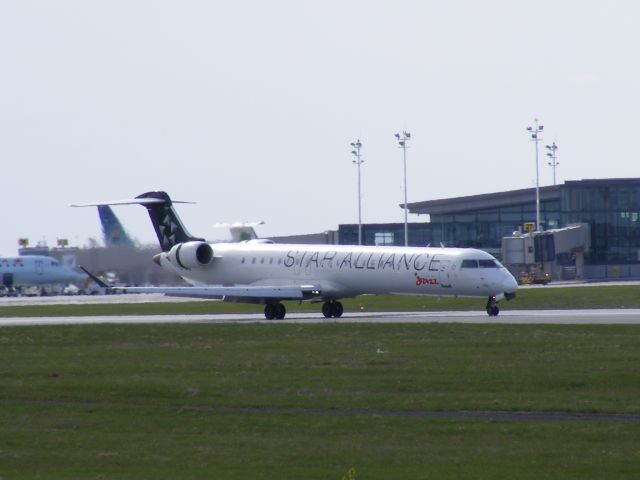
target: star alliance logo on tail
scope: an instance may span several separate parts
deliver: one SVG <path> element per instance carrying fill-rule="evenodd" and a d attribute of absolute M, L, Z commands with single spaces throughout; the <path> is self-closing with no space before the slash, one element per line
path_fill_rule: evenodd
<path fill-rule="evenodd" d="M 176 237 L 176 233 L 178 226 L 173 220 L 171 216 L 170 212 L 167 211 L 159 227 L 160 232 L 162 236 L 163 247 L 172 247 L 175 243 Z"/>

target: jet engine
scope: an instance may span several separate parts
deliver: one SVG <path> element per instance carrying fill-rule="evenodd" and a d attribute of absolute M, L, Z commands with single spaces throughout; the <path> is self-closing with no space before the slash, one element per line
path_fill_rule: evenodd
<path fill-rule="evenodd" d="M 169 261 L 175 266 L 184 269 L 189 269 L 208 265 L 212 261 L 214 254 L 213 250 L 208 243 L 200 241 L 189 241 L 191 242 L 181 243 L 172 247 L 168 254 Z"/>

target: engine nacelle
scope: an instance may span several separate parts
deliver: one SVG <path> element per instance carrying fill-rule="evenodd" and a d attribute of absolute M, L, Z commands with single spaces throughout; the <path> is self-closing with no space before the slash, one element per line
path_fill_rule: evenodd
<path fill-rule="evenodd" d="M 189 269 L 209 265 L 213 259 L 214 253 L 212 248 L 208 243 L 200 241 L 190 241 L 192 242 L 181 243 L 172 247 L 168 254 L 169 261 L 176 267 L 184 269 Z"/>

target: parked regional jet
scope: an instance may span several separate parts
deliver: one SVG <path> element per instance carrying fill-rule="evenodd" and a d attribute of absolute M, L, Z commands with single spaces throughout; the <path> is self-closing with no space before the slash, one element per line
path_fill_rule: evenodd
<path fill-rule="evenodd" d="M 155 191 L 142 194 L 133 199 L 71 206 L 141 204 L 147 209 L 162 250 L 153 260 L 163 268 L 175 272 L 191 285 L 186 287 L 113 287 L 114 290 L 135 293 L 163 293 L 177 296 L 219 298 L 225 301 L 263 304 L 266 319 L 283 319 L 286 313 L 282 300 L 307 300 L 313 302 L 323 302 L 322 311 L 325 317 L 339 317 L 344 313 L 340 299 L 366 294 L 391 294 L 487 297 L 486 311 L 491 317 L 499 314 L 497 302 L 503 298 L 513 299 L 517 288 L 517 281 L 491 254 L 476 249 L 326 245 L 297 245 L 277 244 L 265 239 L 250 240 L 242 243 L 223 243 L 211 244 L 188 233 L 174 209 L 172 201 L 166 192 Z"/>
<path fill-rule="evenodd" d="M 228 228 L 231 236 L 231 242 L 236 243 L 245 241 L 258 239 L 258 235 L 255 231 L 254 227 L 264 224 L 263 220 L 258 222 L 246 222 L 224 223 L 217 223 L 213 225 L 216 228 Z"/>
<path fill-rule="evenodd" d="M 66 284 L 84 281 L 83 276 L 68 266 L 62 265 L 59 261 L 52 257 L 43 255 L 24 255 L 26 256 L 0 258 L 0 275 L 2 279 L 2 285 L 7 289 L 11 290 L 15 287 L 38 285 Z"/>

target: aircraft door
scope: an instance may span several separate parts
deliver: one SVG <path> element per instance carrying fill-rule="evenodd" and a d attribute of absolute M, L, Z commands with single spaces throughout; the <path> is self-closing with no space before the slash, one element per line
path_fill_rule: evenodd
<path fill-rule="evenodd" d="M 296 276 L 300 275 L 302 268 L 303 260 L 303 256 L 296 252 L 294 259 L 293 269 Z"/>
<path fill-rule="evenodd" d="M 444 288 L 452 288 L 451 277 L 451 261 L 447 259 L 442 255 L 434 255 L 429 265 L 429 269 L 433 274 L 438 276 L 439 284 Z"/>
<path fill-rule="evenodd" d="M 307 277 L 311 276 L 311 259 L 307 259 L 305 260 L 304 271 L 303 269 L 304 276 L 308 276 Z"/>
<path fill-rule="evenodd" d="M 35 260 L 35 264 L 36 274 L 39 275 L 43 275 L 44 272 L 43 267 L 43 261 L 41 260 Z"/>
<path fill-rule="evenodd" d="M 451 262 L 448 260 L 440 260 L 440 277 L 439 279 L 442 287 L 447 288 L 452 288 L 451 279 Z"/>
<path fill-rule="evenodd" d="M 13 273 L 4 273 L 2 276 L 2 282 L 3 286 L 9 289 L 11 289 L 12 288 L 14 284 L 14 280 Z"/>
<path fill-rule="evenodd" d="M 294 273 L 298 276 L 304 276 L 309 277 L 311 274 L 311 258 L 309 252 L 302 252 L 297 255 L 294 265 Z"/>

